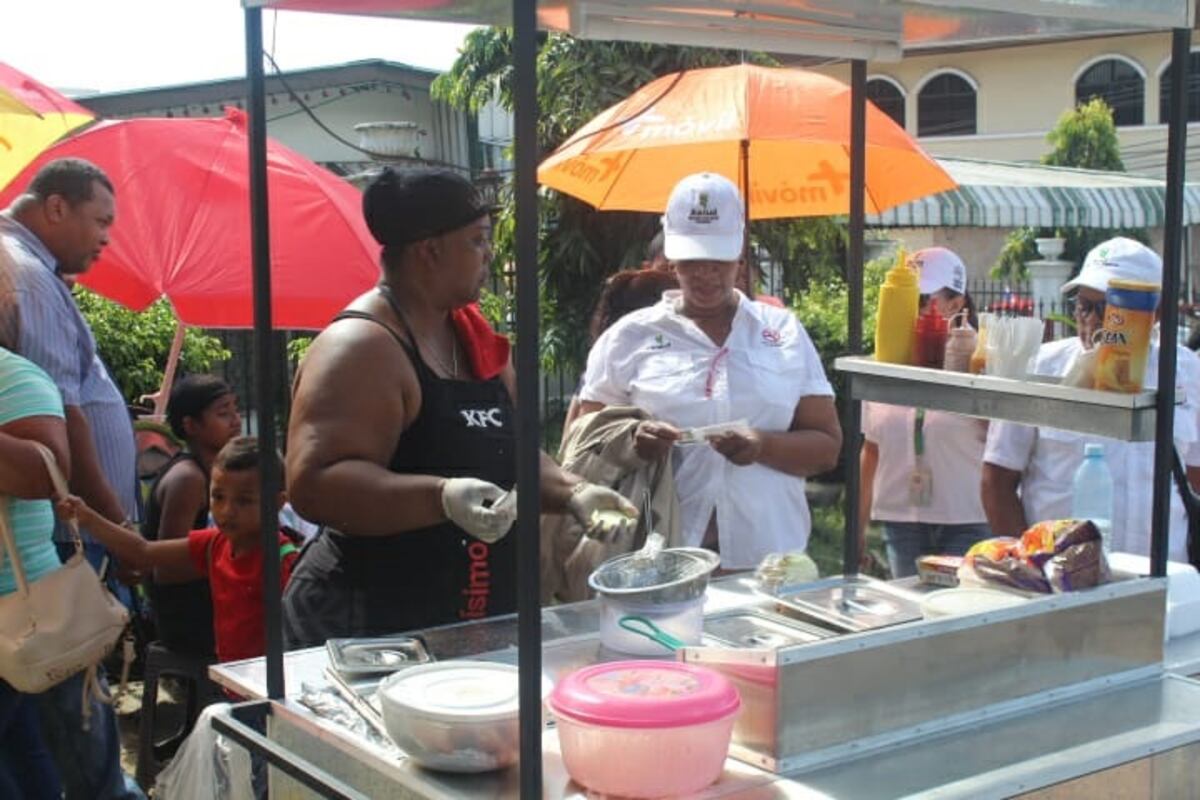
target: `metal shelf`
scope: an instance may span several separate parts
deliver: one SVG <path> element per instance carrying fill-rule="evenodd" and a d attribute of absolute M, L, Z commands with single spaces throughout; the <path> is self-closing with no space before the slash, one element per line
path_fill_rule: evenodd
<path fill-rule="evenodd" d="M 835 360 L 835 369 L 851 376 L 850 389 L 852 398 L 906 406 L 916 406 L 990 419 L 1000 419 L 1097 435 L 1125 441 L 1154 441 L 1156 392 L 1125 394 L 1063 386 L 1042 375 L 1035 380 L 1018 380 L 877 362 L 872 357 L 848 356 Z"/>

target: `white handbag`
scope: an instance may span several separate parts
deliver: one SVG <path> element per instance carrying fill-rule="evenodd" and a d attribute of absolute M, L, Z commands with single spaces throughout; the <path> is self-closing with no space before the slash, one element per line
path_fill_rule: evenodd
<path fill-rule="evenodd" d="M 0 536 L 3 540 L 0 563 L 7 554 L 16 583 L 16 590 L 0 597 L 0 677 L 20 692 L 41 693 L 81 671 L 95 666 L 112 650 L 128 621 L 128 612 L 102 584 L 96 572 L 84 557 L 77 524 L 70 522 L 76 551 L 61 567 L 31 583 L 27 579 L 5 509 L 0 509 Z M 57 495 L 66 496 L 67 487 L 50 450 L 43 445 L 35 443 L 44 459 Z M 96 683 L 92 676 L 86 684 Z"/>

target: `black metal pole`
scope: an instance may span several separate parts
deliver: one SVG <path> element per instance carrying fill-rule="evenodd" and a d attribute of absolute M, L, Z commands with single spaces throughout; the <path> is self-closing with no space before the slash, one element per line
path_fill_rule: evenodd
<path fill-rule="evenodd" d="M 1156 401 L 1155 468 L 1153 491 L 1151 549 L 1151 575 L 1164 577 L 1169 548 L 1172 484 L 1179 286 L 1182 257 L 1182 237 L 1183 193 L 1186 167 L 1187 101 L 1186 79 L 1190 55 L 1191 33 L 1190 29 L 1175 29 L 1172 33 L 1172 58 L 1169 71 L 1170 101 L 1168 128 L 1165 222 L 1164 226 L 1163 275 L 1157 397 Z"/>
<path fill-rule="evenodd" d="M 266 145 L 266 120 L 263 74 L 261 8 L 246 8 L 244 12 L 248 95 L 248 128 L 254 317 L 255 393 L 257 401 L 257 435 L 261 453 L 277 452 L 274 393 L 275 381 L 275 361 L 273 357 Z M 263 570 L 266 646 L 267 692 L 270 699 L 283 699 L 285 691 L 284 683 L 279 551 L 277 542 L 278 514 L 275 502 L 280 486 L 280 475 L 273 458 L 263 458 L 261 474 L 260 521 L 264 547 Z"/>
<path fill-rule="evenodd" d="M 540 489 L 539 470 L 539 318 L 537 254 L 539 223 L 536 189 L 537 130 L 536 35 L 536 0 L 513 0 L 515 102 L 514 113 L 517 320 L 516 367 L 518 401 L 517 414 L 517 484 L 519 488 L 517 521 L 519 688 L 520 712 L 520 797 L 542 798 L 541 634 L 539 540 Z"/>
<path fill-rule="evenodd" d="M 754 286 L 756 275 L 750 238 L 750 223 L 751 219 L 750 198 L 749 160 L 750 156 L 750 143 L 748 139 L 743 139 L 740 144 L 739 157 L 739 167 L 740 181 L 744 207 L 744 230 L 743 253 L 745 284 L 742 288 L 747 296 L 753 300 L 755 296 Z"/>
<path fill-rule="evenodd" d="M 848 289 L 848 330 L 847 353 L 855 355 L 862 353 L 864 226 L 865 203 L 866 61 L 857 59 L 851 61 L 851 97 L 849 229 L 846 276 Z M 847 390 L 843 400 L 845 407 L 844 455 L 845 475 L 845 533 L 843 553 L 843 573 L 849 575 L 857 574 L 861 555 L 859 548 L 860 437 L 861 419 L 861 404 L 851 397 L 852 376 L 847 375 Z"/>

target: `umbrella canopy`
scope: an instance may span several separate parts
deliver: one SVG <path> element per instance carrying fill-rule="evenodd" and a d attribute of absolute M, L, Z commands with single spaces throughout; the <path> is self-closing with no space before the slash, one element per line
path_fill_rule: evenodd
<path fill-rule="evenodd" d="M 759 219 L 846 214 L 849 206 L 850 86 L 828 76 L 801 70 L 742 65 L 680 72 L 658 78 L 594 118 L 539 166 L 538 177 L 542 184 L 582 199 L 600 209 L 661 212 L 676 181 L 689 174 L 704 171 L 719 172 L 746 189 L 742 169 L 748 157 L 749 189 L 746 193 L 750 218 Z M 904 202 L 956 187 L 954 181 L 890 118 L 868 102 L 866 125 L 866 212 L 875 214 Z"/>
<path fill-rule="evenodd" d="M 67 133 L 94 119 L 92 112 L 8 65 L 0 62 L 0 188 L 6 186 L 14 176 L 45 148 Z"/>
<path fill-rule="evenodd" d="M 253 322 L 246 116 L 241 111 L 227 109 L 225 118 L 183 119 L 143 118 L 102 122 L 46 150 L 0 194 L 0 207 L 22 190 L 42 163 L 61 157 L 81 157 L 98 165 L 111 177 L 116 191 L 117 215 L 108 248 L 80 281 L 94 291 L 138 311 L 165 295 L 184 324 L 223 328 L 250 328 Z M 277 142 L 268 139 L 267 148 L 271 251 L 273 324 L 280 329 L 315 329 L 323 327 L 349 300 L 370 288 L 379 279 L 379 249 L 362 220 L 360 193 L 348 182 Z"/>

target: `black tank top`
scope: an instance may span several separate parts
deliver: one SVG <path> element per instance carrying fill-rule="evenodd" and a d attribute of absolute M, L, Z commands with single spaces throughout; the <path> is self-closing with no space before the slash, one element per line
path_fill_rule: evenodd
<path fill-rule="evenodd" d="M 515 536 L 509 536 L 489 546 L 448 521 L 434 526 L 387 536 L 352 536 L 328 528 L 305 550 L 287 591 L 297 641 L 318 641 L 334 636 L 381 635 L 513 612 L 516 606 Z M 475 477 L 508 489 L 515 483 L 515 414 L 507 388 L 499 377 L 483 380 L 456 380 L 439 377 L 421 358 L 403 315 L 387 288 L 380 288 L 410 337 L 407 342 L 382 320 L 364 312 L 346 311 L 336 319 L 361 318 L 383 326 L 406 352 L 416 372 L 421 392 L 421 410 L 401 436 L 387 467 L 390 471 L 452 477 Z M 324 622 L 321 608 L 334 612 Z"/>
<path fill-rule="evenodd" d="M 158 638 L 171 650 L 181 654 L 215 658 L 215 647 L 211 593 L 208 581 L 203 579 L 181 583 L 159 584 L 148 578 L 146 584 Z M 142 536 L 148 540 L 158 540 L 162 509 L 158 494 L 161 482 L 169 471 L 181 462 L 190 461 L 203 470 L 196 457 L 187 451 L 179 452 L 161 469 L 151 487 L 146 507 L 146 517 L 142 525 Z M 193 520 L 192 530 L 208 528 L 209 509 L 206 478 L 205 501 Z"/>

